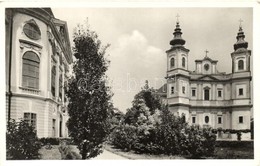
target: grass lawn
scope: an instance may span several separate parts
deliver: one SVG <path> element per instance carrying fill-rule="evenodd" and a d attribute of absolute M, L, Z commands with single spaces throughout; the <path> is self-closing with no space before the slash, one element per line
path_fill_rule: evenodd
<path fill-rule="evenodd" d="M 254 157 L 254 152 L 253 148 L 245 148 L 243 147 L 239 148 L 223 147 L 225 148 L 216 147 L 215 150 L 215 155 L 207 159 L 253 159 Z M 153 159 L 157 160 L 166 159 L 189 159 L 182 156 L 177 156 L 159 155 L 140 154 L 138 154 L 133 151 L 126 152 L 121 150 L 121 149 L 114 148 L 114 147 L 110 145 L 106 145 L 105 148 L 107 150 L 111 152 L 129 159 L 135 160 L 140 159 Z"/>
<path fill-rule="evenodd" d="M 254 159 L 254 152 L 253 147 L 216 147 L 215 150 L 215 155 L 209 159 Z M 129 159 L 135 160 L 150 159 L 160 160 L 167 159 L 188 159 L 182 156 L 177 156 L 159 155 L 139 154 L 138 154 L 133 151 L 126 152 L 121 150 L 121 149 L 114 148 L 113 146 L 106 144 L 105 149 L 113 153 Z M 44 160 L 61 160 L 61 155 L 58 149 L 59 145 L 52 145 L 52 149 L 48 149 L 44 146 L 40 149 L 39 153 L 41 154 L 41 159 Z M 80 156 L 79 151 L 76 146 L 72 145 L 69 145 L 71 151 L 75 154 L 76 158 L 77 159 L 81 159 L 81 154 Z"/>
<path fill-rule="evenodd" d="M 214 158 L 217 159 L 254 159 L 254 151 L 253 147 L 242 147 L 236 148 L 238 147 L 216 147 L 215 150 L 215 154 Z"/>

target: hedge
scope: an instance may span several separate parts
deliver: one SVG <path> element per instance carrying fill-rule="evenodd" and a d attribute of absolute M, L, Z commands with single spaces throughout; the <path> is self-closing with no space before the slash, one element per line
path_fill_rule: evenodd
<path fill-rule="evenodd" d="M 216 132 L 221 132 L 221 131 L 225 133 L 237 134 L 238 133 L 248 133 L 252 131 L 249 129 L 243 129 L 239 130 L 231 129 L 225 129 L 219 128 L 217 129 L 213 129 L 212 132 L 216 134 L 218 133 Z"/>
<path fill-rule="evenodd" d="M 38 140 L 44 145 L 50 144 L 51 145 L 58 145 L 63 141 L 65 141 L 69 144 L 74 144 L 72 140 L 73 139 L 67 138 L 61 138 L 47 137 L 43 137 Z"/>
<path fill-rule="evenodd" d="M 251 140 L 247 141 L 240 141 L 224 140 L 217 140 L 216 143 L 216 147 L 232 147 L 237 148 L 241 147 L 246 148 L 250 148 L 254 147 L 254 141 Z"/>

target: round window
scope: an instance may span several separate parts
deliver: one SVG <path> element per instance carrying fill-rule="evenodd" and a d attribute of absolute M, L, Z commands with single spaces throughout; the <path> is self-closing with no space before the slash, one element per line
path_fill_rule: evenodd
<path fill-rule="evenodd" d="M 205 64 L 204 67 L 204 68 L 207 72 L 209 69 L 209 64 Z"/>
<path fill-rule="evenodd" d="M 208 123 L 209 121 L 209 117 L 207 116 L 205 116 L 205 123 Z"/>
<path fill-rule="evenodd" d="M 23 28 L 23 31 L 27 37 L 31 39 L 36 40 L 40 39 L 41 35 L 40 29 L 38 27 L 35 23 L 31 22 L 27 23 L 26 23 Z"/>

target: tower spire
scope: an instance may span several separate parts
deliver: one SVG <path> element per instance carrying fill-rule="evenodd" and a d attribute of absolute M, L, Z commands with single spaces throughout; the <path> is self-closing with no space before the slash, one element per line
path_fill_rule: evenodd
<path fill-rule="evenodd" d="M 239 19 L 240 24 L 239 27 L 240 28 L 242 28 L 242 24 L 243 20 L 241 19 Z"/>
<path fill-rule="evenodd" d="M 240 22 L 239 27 L 239 32 L 237 34 L 237 38 L 236 36 L 237 41 L 234 45 L 234 49 L 235 51 L 239 49 L 240 48 L 242 48 L 247 49 L 248 45 L 248 44 L 249 43 L 244 40 L 245 36 L 242 28 L 242 24 L 243 20 L 240 19 L 239 22 Z"/>
<path fill-rule="evenodd" d="M 207 55 L 209 52 L 206 48 L 205 53 L 206 53 L 205 57 L 207 57 Z"/>
<path fill-rule="evenodd" d="M 180 17 L 178 13 L 176 16 L 177 21 L 176 22 L 178 25 L 179 23 L 179 17 Z"/>
<path fill-rule="evenodd" d="M 170 41 L 170 45 L 175 46 L 182 46 L 184 45 L 186 41 L 184 39 L 183 40 L 181 36 L 182 34 L 181 29 L 179 23 L 179 17 L 180 17 L 178 13 L 176 16 L 176 27 L 173 34 L 174 36 L 174 38 Z"/>

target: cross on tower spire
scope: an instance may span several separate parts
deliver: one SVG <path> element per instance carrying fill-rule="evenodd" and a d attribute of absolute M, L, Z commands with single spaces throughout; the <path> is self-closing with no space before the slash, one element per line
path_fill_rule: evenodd
<path fill-rule="evenodd" d="M 178 14 L 176 15 L 177 21 L 177 23 L 179 23 L 179 19 L 180 15 Z"/>
<path fill-rule="evenodd" d="M 240 25 L 239 26 L 241 29 L 242 25 L 243 20 L 241 19 L 239 19 Z"/>
<path fill-rule="evenodd" d="M 209 52 L 207 49 L 205 50 L 206 56 L 207 58 L 207 55 Z"/>

